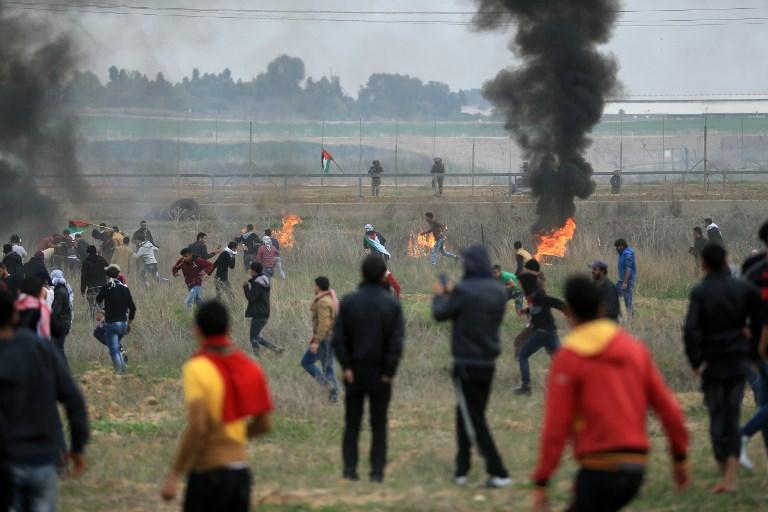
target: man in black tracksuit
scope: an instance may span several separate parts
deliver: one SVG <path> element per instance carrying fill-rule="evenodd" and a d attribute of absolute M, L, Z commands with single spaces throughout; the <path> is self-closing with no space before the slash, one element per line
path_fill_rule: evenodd
<path fill-rule="evenodd" d="M 107 282 L 105 270 L 109 264 L 104 257 L 97 254 L 96 246 L 90 245 L 87 250 L 87 257 L 82 261 L 81 272 L 81 284 L 80 288 L 81 294 L 85 294 L 89 305 L 89 316 L 93 318 L 97 308 L 95 300 L 101 289 Z"/>
<path fill-rule="evenodd" d="M 470 465 L 471 447 L 474 443 L 485 460 L 489 487 L 507 487 L 511 481 L 490 432 L 485 416 L 495 371 L 495 361 L 500 353 L 500 328 L 506 307 L 507 291 L 493 278 L 489 256 L 482 246 L 476 245 L 464 250 L 464 279 L 452 290 L 444 288 L 442 284 L 436 285 L 436 293 L 433 299 L 433 315 L 436 321 L 453 321 L 452 343 L 453 375 L 457 397 L 456 422 L 458 450 L 456 460 L 455 480 L 458 485 L 466 485 Z"/>
<path fill-rule="evenodd" d="M 63 405 L 69 425 L 70 443 L 68 461 L 74 464 L 70 476 L 78 476 L 85 467 L 84 450 L 89 434 L 86 406 L 83 397 L 63 360 L 49 341 L 40 339 L 29 330 L 19 329 L 14 333 L 12 326 L 14 309 L 12 299 L 6 294 L 0 294 L 0 427 L 5 444 L 5 453 L 0 453 L 11 470 L 15 483 L 13 492 L 14 510 L 54 510 L 58 493 L 58 477 L 64 446 L 57 402 Z M 0 489 L 0 504 L 6 500 L 8 489 Z"/>
<path fill-rule="evenodd" d="M 708 243 L 702 251 L 702 262 L 706 277 L 691 290 L 684 330 L 685 351 L 692 369 L 701 377 L 704 396 L 710 419 L 710 435 L 715 458 L 720 468 L 722 479 L 714 489 L 718 492 L 732 492 L 736 490 L 736 478 L 741 441 L 739 429 L 740 410 L 745 388 L 746 378 L 750 366 L 749 353 L 750 346 L 746 331 L 749 322 L 760 317 L 762 304 L 759 290 L 750 283 L 731 277 L 726 258 L 726 251 L 720 244 Z"/>
<path fill-rule="evenodd" d="M 23 262 L 21 256 L 14 251 L 11 244 L 5 244 L 3 248 L 3 255 L 2 263 L 5 264 L 7 272 L 10 274 L 11 287 L 17 290 L 20 288 L 25 276 Z"/>
<path fill-rule="evenodd" d="M 345 426 L 343 438 L 343 477 L 349 480 L 357 480 L 358 444 L 365 399 L 369 401 L 372 436 L 370 478 L 372 482 L 383 482 L 387 451 L 387 419 L 389 403 L 391 398 L 391 386 L 403 352 L 404 326 L 402 311 L 400 305 L 383 286 L 387 268 L 383 259 L 377 255 L 370 254 L 364 260 L 362 266 L 363 282 L 357 291 L 346 296 L 342 300 L 333 330 L 332 343 L 337 358 L 343 370 L 345 390 Z"/>
<path fill-rule="evenodd" d="M 229 303 L 234 302 L 234 294 L 232 290 L 231 285 L 228 279 L 230 269 L 234 269 L 236 264 L 236 256 L 237 242 L 231 241 L 223 252 L 221 252 L 215 263 L 216 272 L 215 279 L 216 299 L 221 300 L 223 294 Z"/>

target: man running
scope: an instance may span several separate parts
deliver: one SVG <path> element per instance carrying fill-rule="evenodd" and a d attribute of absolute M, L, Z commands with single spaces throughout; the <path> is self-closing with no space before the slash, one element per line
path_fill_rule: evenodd
<path fill-rule="evenodd" d="M 573 485 L 573 498 L 568 512 L 611 512 L 621 510 L 635 498 L 642 485 L 650 447 L 647 425 L 648 411 L 652 410 L 659 419 L 669 442 L 675 483 L 679 491 L 685 489 L 691 481 L 687 460 L 689 437 L 680 407 L 662 377 L 644 343 L 635 339 L 614 322 L 601 318 L 603 306 L 598 290 L 585 276 L 568 279 L 565 290 L 572 329 L 562 348 L 554 357 L 548 380 L 545 415 L 541 432 L 538 464 L 532 476 L 534 484 L 534 512 L 548 511 L 547 486 L 559 463 L 566 445 L 571 441 L 580 470 Z"/>
<path fill-rule="evenodd" d="M 81 294 L 85 295 L 89 306 L 89 317 L 93 320 L 98 310 L 96 298 L 107 281 L 105 270 L 109 264 L 104 257 L 97 254 L 97 248 L 91 244 L 87 249 L 87 256 L 83 261 L 81 267 Z"/>
<path fill-rule="evenodd" d="M 103 309 L 106 344 L 109 350 L 115 371 L 122 373 L 126 372 L 125 361 L 125 356 L 122 344 L 123 337 L 130 333 L 136 314 L 136 307 L 129 289 L 118 278 L 120 274 L 120 268 L 116 265 L 111 265 L 105 270 L 108 281 L 106 285 L 102 287 L 96 299 L 97 304 L 103 304 Z"/>
<path fill-rule="evenodd" d="M 515 300 L 515 308 L 518 313 L 522 311 L 524 295 L 519 279 L 516 274 L 503 271 L 501 265 L 495 264 L 492 269 L 493 277 L 503 285 L 507 291 L 509 299 Z"/>
<path fill-rule="evenodd" d="M 253 351 L 256 356 L 260 355 L 261 347 L 265 347 L 279 354 L 283 352 L 283 348 L 277 346 L 273 343 L 265 339 L 261 334 L 269 319 L 270 313 L 270 301 L 271 283 L 269 277 L 265 275 L 261 263 L 255 261 L 251 266 L 250 272 L 251 278 L 243 284 L 243 289 L 247 302 L 247 306 L 245 317 L 251 319 L 250 330 L 250 341 Z"/>
<path fill-rule="evenodd" d="M 457 260 L 460 258 L 456 255 L 445 250 L 445 244 L 446 239 L 445 232 L 445 226 L 436 221 L 434 214 L 431 212 L 425 212 L 425 219 L 429 227 L 429 229 L 420 233 L 420 236 L 432 235 L 435 241 L 434 245 L 431 251 L 431 257 L 432 265 L 437 265 L 438 257 L 441 253 L 444 256 Z"/>
<path fill-rule="evenodd" d="M 343 438 L 343 478 L 357 482 L 358 444 L 366 397 L 369 403 L 371 432 L 371 464 L 370 481 L 376 483 L 383 482 L 387 456 L 387 421 L 393 381 L 403 352 L 404 326 L 402 310 L 399 304 L 382 286 L 387 268 L 383 258 L 369 254 L 362 263 L 363 282 L 357 291 L 346 296 L 342 299 L 333 329 L 332 346 L 343 370 L 345 393 L 345 422 Z"/>
<path fill-rule="evenodd" d="M 236 240 L 238 242 L 243 245 L 243 263 L 246 271 L 250 271 L 250 266 L 255 260 L 260 244 L 259 236 L 254 232 L 254 225 L 249 223 L 246 227 L 244 231 Z"/>
<path fill-rule="evenodd" d="M 224 295 L 229 303 L 233 302 L 235 298 L 229 280 L 229 270 L 234 269 L 236 264 L 237 246 L 237 242 L 231 241 L 225 249 L 220 254 L 215 263 L 216 272 L 215 279 L 216 299 L 221 300 Z"/>
<path fill-rule="evenodd" d="M 152 241 L 148 240 L 139 245 L 135 257 L 139 261 L 140 277 L 146 287 L 150 287 L 150 277 L 155 279 L 158 282 L 162 280 L 159 274 L 157 258 L 156 253 L 160 250 Z"/>
<path fill-rule="evenodd" d="M 521 241 L 515 241 L 513 245 L 515 252 L 516 267 L 515 274 L 519 276 L 523 271 L 525 263 L 533 259 L 532 255 L 528 251 L 524 249 Z"/>
<path fill-rule="evenodd" d="M 272 228 L 268 228 L 264 230 L 264 236 L 269 237 L 271 241 L 272 245 L 277 252 L 275 259 L 274 269 L 274 273 L 280 276 L 282 280 L 286 280 L 286 275 L 283 269 L 282 259 L 281 254 L 281 249 L 279 240 L 273 236 Z"/>
<path fill-rule="evenodd" d="M 134 244 L 137 248 L 147 241 L 151 242 L 154 245 L 156 245 L 152 234 L 147 225 L 147 221 L 141 220 L 139 228 L 133 234 L 132 239 Z"/>
<path fill-rule="evenodd" d="M 301 361 L 301 366 L 319 383 L 329 389 L 329 401 L 335 403 L 338 399 L 338 385 L 333 365 L 334 355 L 330 340 L 333 325 L 338 309 L 338 303 L 335 292 L 330 288 L 330 282 L 327 277 L 322 276 L 315 278 L 315 297 L 310 307 L 313 333 L 309 341 L 309 346 Z M 322 364 L 319 370 L 316 365 L 318 360 Z"/>
<path fill-rule="evenodd" d="M 719 244 L 709 242 L 702 252 L 702 266 L 706 274 L 702 281 L 691 290 L 684 330 L 685 351 L 692 369 L 701 379 L 702 389 L 710 420 L 710 434 L 713 451 L 721 474 L 721 480 L 713 489 L 715 493 L 735 492 L 737 484 L 738 459 L 740 451 L 739 419 L 749 365 L 749 352 L 748 325 L 759 318 L 763 306 L 759 290 L 750 283 L 733 278 L 728 267 L 726 250 Z"/>
<path fill-rule="evenodd" d="M 181 271 L 188 289 L 188 293 L 185 302 L 187 309 L 191 309 L 194 306 L 198 306 L 203 303 L 202 294 L 202 286 L 205 273 L 209 276 L 214 272 L 214 265 L 201 257 L 194 257 L 190 248 L 185 248 L 180 251 L 181 258 L 176 262 L 172 268 L 172 273 L 173 277 L 177 277 L 179 271 Z"/>
<path fill-rule="evenodd" d="M 264 272 L 270 280 L 274 275 L 276 261 L 279 255 L 278 249 L 272 245 L 271 237 L 265 235 L 262 239 L 262 243 L 257 252 L 255 261 L 261 264 Z"/>
<path fill-rule="evenodd" d="M 501 351 L 500 328 L 506 308 L 507 294 L 504 289 L 493 277 L 488 253 L 482 246 L 476 245 L 464 250 L 464 279 L 454 287 L 446 286 L 441 282 L 436 283 L 432 306 L 433 317 L 438 322 L 451 320 L 453 324 L 451 348 L 453 359 L 453 379 L 457 397 L 456 418 L 457 449 L 455 479 L 456 485 L 465 486 L 470 468 L 471 446 L 475 445 L 485 460 L 488 477 L 486 487 L 499 488 L 510 486 L 511 480 L 495 444 L 486 419 L 486 410 L 495 373 L 495 362 Z"/>
<path fill-rule="evenodd" d="M 363 241 L 363 248 L 370 251 L 373 254 L 380 254 L 386 261 L 392 256 L 386 248 L 386 240 L 381 233 L 377 232 L 371 224 L 366 224 L 364 227 L 365 233 Z"/>
<path fill-rule="evenodd" d="M 209 260 L 218 254 L 222 251 L 220 247 L 218 247 L 212 252 L 208 252 L 207 245 L 207 233 L 201 232 L 196 235 L 196 241 L 189 246 L 192 255 L 196 258 L 201 258 L 205 260 Z"/>
<path fill-rule="evenodd" d="M 252 481 L 247 447 L 249 439 L 267 434 L 273 430 L 271 415 L 273 407 L 266 376 L 261 368 L 238 349 L 229 336 L 229 320 L 227 310 L 221 303 L 212 302 L 202 305 L 196 313 L 194 333 L 200 348 L 185 364 L 182 375 L 187 422 L 170 472 L 160 493 L 165 501 L 171 501 L 177 496 L 179 476 L 188 475 L 183 507 L 186 512 L 206 512 L 214 510 L 233 512 L 249 512 Z"/>

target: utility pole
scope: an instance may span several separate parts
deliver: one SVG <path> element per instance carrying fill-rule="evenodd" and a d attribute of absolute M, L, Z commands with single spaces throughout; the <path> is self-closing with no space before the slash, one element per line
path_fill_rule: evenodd
<path fill-rule="evenodd" d="M 362 117 L 359 120 L 359 161 L 358 170 L 359 168 L 358 175 L 359 173 L 358 180 L 358 190 L 360 201 L 362 201 L 363 194 L 362 193 L 362 175 L 363 171 L 362 164 Z"/>
<path fill-rule="evenodd" d="M 250 121 L 249 126 L 249 164 L 252 168 L 253 164 L 253 123 L 254 122 Z"/>
<path fill-rule="evenodd" d="M 704 144 L 703 167 L 706 193 L 708 194 L 709 190 L 708 162 L 708 132 L 707 115 L 705 112 L 704 117 Z"/>
<path fill-rule="evenodd" d="M 396 196 L 399 191 L 399 173 L 398 154 L 399 132 L 399 120 L 396 119 L 395 130 L 395 164 L 394 162 L 395 168 L 395 184 Z"/>
<path fill-rule="evenodd" d="M 661 169 L 663 173 L 665 170 L 666 148 L 665 145 L 665 121 L 666 115 L 662 115 L 662 135 L 661 158 Z"/>
<path fill-rule="evenodd" d="M 433 143 L 432 154 L 433 160 L 436 155 L 436 134 L 437 122 L 438 121 L 434 120 L 433 131 Z"/>
<path fill-rule="evenodd" d="M 619 168 L 620 174 L 623 170 L 623 125 L 624 109 L 619 109 L 620 123 L 619 127 L 620 135 L 620 146 L 619 151 L 620 149 L 619 160 Z"/>

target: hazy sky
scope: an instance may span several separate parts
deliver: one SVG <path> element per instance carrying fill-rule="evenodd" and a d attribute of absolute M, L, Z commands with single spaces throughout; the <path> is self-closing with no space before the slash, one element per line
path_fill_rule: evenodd
<path fill-rule="evenodd" d="M 34 16 L 49 16 L 74 31 L 84 57 L 82 66 L 106 77 L 109 65 L 139 70 L 151 75 L 161 71 L 172 81 L 189 74 L 194 66 L 205 72 L 218 72 L 228 66 L 236 78 L 249 79 L 265 69 L 268 62 L 282 53 L 303 58 L 308 74 L 316 78 L 333 73 L 340 76 L 344 89 L 353 96 L 372 72 L 395 72 L 448 83 L 453 89 L 478 87 L 502 68 L 516 63 L 506 44 L 511 34 L 475 33 L 467 25 L 380 23 L 384 20 L 435 20 L 468 21 L 470 15 L 280 14 L 245 14 L 249 16 L 360 18 L 377 21 L 373 23 L 327 21 L 191 18 L 73 12 L 49 14 L 27 11 Z M 625 14 L 605 50 L 616 54 L 620 63 L 620 78 L 631 95 L 768 93 L 768 0 L 624 0 L 623 9 L 640 11 Z M 220 0 L 175 1 L 171 0 L 104 0 L 90 4 L 215 9 L 285 9 L 379 11 L 472 11 L 476 5 L 470 0 Z M 652 10 L 692 8 L 711 10 L 656 12 Z M 741 18 L 737 21 L 721 21 L 725 18 Z"/>

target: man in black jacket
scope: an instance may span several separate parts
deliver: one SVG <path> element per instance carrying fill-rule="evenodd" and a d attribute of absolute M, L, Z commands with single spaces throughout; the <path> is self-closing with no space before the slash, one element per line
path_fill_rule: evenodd
<path fill-rule="evenodd" d="M 213 252 L 208 252 L 207 245 L 207 234 L 202 232 L 197 234 L 196 240 L 194 243 L 190 244 L 189 248 L 192 252 L 193 258 L 201 258 L 207 260 L 212 258 L 221 252 L 220 247 L 215 249 Z"/>
<path fill-rule="evenodd" d="M 87 257 L 82 261 L 81 272 L 81 283 L 80 287 L 81 293 L 86 295 L 87 300 L 89 307 L 89 315 L 92 320 L 94 318 L 98 308 L 96 302 L 96 298 L 104 285 L 106 284 L 106 278 L 105 269 L 109 264 L 104 257 L 97 254 L 96 246 L 90 245 L 87 250 Z"/>
<path fill-rule="evenodd" d="M 234 302 L 234 295 L 228 278 L 230 269 L 234 269 L 236 264 L 237 246 L 237 242 L 231 241 L 225 249 L 220 254 L 215 263 L 216 272 L 215 277 L 215 282 L 216 296 L 217 300 L 221 300 L 223 294 L 226 298 L 229 303 Z"/>
<path fill-rule="evenodd" d="M 525 269 L 532 271 L 529 275 L 523 274 L 520 279 L 526 294 L 528 306 L 523 312 L 528 314 L 530 319 L 530 326 L 533 331 L 530 337 L 523 344 L 518 354 L 518 360 L 520 368 L 522 384 L 514 390 L 514 394 L 529 396 L 531 391 L 530 369 L 528 359 L 543 347 L 551 357 L 560 345 L 556 326 L 551 308 L 565 312 L 565 303 L 557 298 L 548 296 L 545 290 L 541 285 L 540 272 L 540 264 L 533 258 L 525 264 Z"/>
<path fill-rule="evenodd" d="M 0 294 L 0 423 L 7 448 L 7 456 L 14 482 L 12 510 L 55 510 L 58 491 L 58 466 L 62 459 L 62 429 L 56 402 L 63 404 L 70 427 L 70 453 L 67 460 L 74 464 L 69 476 L 78 476 L 85 468 L 84 449 L 89 437 L 88 419 L 84 399 L 65 364 L 51 343 L 40 339 L 28 330 L 20 329 L 14 333 L 12 326 L 14 315 L 13 300 L 6 294 Z"/>
<path fill-rule="evenodd" d="M 6 267 L 8 273 L 13 287 L 17 290 L 20 288 L 25 276 L 22 258 L 18 253 L 13 250 L 13 246 L 10 244 L 5 244 L 3 247 L 3 252 L 4 256 L 2 262 Z"/>
<path fill-rule="evenodd" d="M 120 373 L 126 372 L 125 361 L 121 342 L 124 336 L 130 333 L 136 313 L 136 307 L 129 289 L 118 280 L 120 269 L 117 265 L 111 265 L 106 269 L 107 284 L 102 287 L 96 298 L 96 302 L 104 306 L 105 338 L 115 370 Z"/>
<path fill-rule="evenodd" d="M 493 278 L 489 256 L 482 246 L 476 245 L 464 250 L 464 279 L 453 288 L 436 283 L 432 307 L 435 321 L 453 321 L 451 350 L 453 358 L 453 378 L 457 396 L 456 423 L 458 449 L 456 459 L 455 482 L 461 486 L 466 485 L 471 459 L 471 447 L 474 443 L 485 460 L 489 487 L 498 488 L 510 485 L 511 481 L 492 437 L 485 415 L 495 371 L 495 361 L 501 352 L 500 329 L 506 307 L 507 291 Z"/>
<path fill-rule="evenodd" d="M 605 309 L 605 316 L 610 319 L 618 322 L 621 311 L 617 286 L 607 278 L 608 268 L 608 264 L 601 260 L 597 260 L 588 266 L 592 272 L 592 277 L 595 285 L 599 292 L 602 303 Z"/>
<path fill-rule="evenodd" d="M 254 224 L 247 224 L 245 230 L 235 241 L 239 242 L 243 247 L 243 261 L 246 271 L 250 271 L 250 266 L 255 260 L 261 241 L 260 237 L 258 235 L 254 230 Z M 279 251 L 279 247 L 275 246 L 278 249 Z"/>
<path fill-rule="evenodd" d="M 749 364 L 749 343 L 747 327 L 752 320 L 759 318 L 762 306 L 759 290 L 748 282 L 732 278 L 726 262 L 726 250 L 718 243 L 708 243 L 702 251 L 702 266 L 707 276 L 691 290 L 684 330 L 685 351 L 691 366 L 702 381 L 702 389 L 710 418 L 710 434 L 715 458 L 719 466 L 722 478 L 715 488 L 715 492 L 734 492 L 736 488 L 736 479 L 740 449 L 739 418 Z"/>
<path fill-rule="evenodd" d="M 261 334 L 269 319 L 270 313 L 270 298 L 271 284 L 269 278 L 264 274 L 262 264 L 258 262 L 252 262 L 250 269 L 251 278 L 243 284 L 243 289 L 247 302 L 247 306 L 245 317 L 251 319 L 250 332 L 250 340 L 253 351 L 257 357 L 260 353 L 260 348 L 263 346 L 279 354 L 283 352 L 283 348 L 279 347 L 273 343 L 264 338 Z"/>
<path fill-rule="evenodd" d="M 366 396 L 369 402 L 372 435 L 370 481 L 379 483 L 383 481 L 387 455 L 387 418 L 393 380 L 403 353 L 404 325 L 401 306 L 385 289 L 383 285 L 387 268 L 383 259 L 376 255 L 367 255 L 362 264 L 363 282 L 357 291 L 346 296 L 342 300 L 333 330 L 332 343 L 337 359 L 342 367 L 345 390 L 345 426 L 343 438 L 343 478 L 357 481 L 358 443 Z"/>

